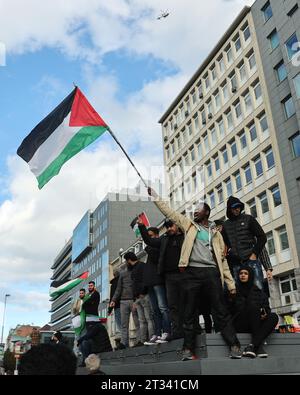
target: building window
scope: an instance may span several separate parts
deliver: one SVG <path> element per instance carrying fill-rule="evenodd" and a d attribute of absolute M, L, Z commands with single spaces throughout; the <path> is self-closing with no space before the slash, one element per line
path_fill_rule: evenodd
<path fill-rule="evenodd" d="M 289 96 L 282 102 L 284 107 L 286 118 L 287 120 L 295 114 L 295 108 L 292 96 Z"/>
<path fill-rule="evenodd" d="M 291 141 L 293 157 L 300 157 L 300 133 L 298 132 L 297 134 L 293 136 L 290 140 Z"/>
<path fill-rule="evenodd" d="M 279 46 L 279 38 L 276 28 L 268 37 L 268 38 L 270 42 L 271 47 L 273 50 Z"/>
<path fill-rule="evenodd" d="M 239 139 L 240 138 L 241 149 L 243 149 L 247 147 L 247 141 L 245 133 L 244 132 L 240 135 Z"/>
<path fill-rule="evenodd" d="M 256 175 L 258 177 L 262 175 L 263 173 L 263 169 L 260 155 L 254 162 L 255 163 Z"/>
<path fill-rule="evenodd" d="M 223 98 L 225 103 L 227 102 L 229 98 L 229 93 L 228 86 L 226 83 L 222 88 Z"/>
<path fill-rule="evenodd" d="M 257 132 L 255 124 L 254 124 L 250 126 L 249 130 L 251 141 L 252 142 L 256 140 L 257 138 Z"/>
<path fill-rule="evenodd" d="M 249 58 L 249 62 L 250 70 L 252 71 L 256 66 L 256 60 L 255 55 L 253 52 Z"/>
<path fill-rule="evenodd" d="M 281 294 L 291 293 L 289 292 L 297 291 L 297 285 L 294 273 L 293 274 L 282 277 L 280 277 L 280 280 Z"/>
<path fill-rule="evenodd" d="M 212 70 L 211 68 L 212 80 L 215 81 L 217 77 L 215 66 Z"/>
<path fill-rule="evenodd" d="M 264 6 L 262 9 L 262 10 L 264 17 L 265 22 L 269 20 L 273 15 L 272 8 L 269 0 Z"/>
<path fill-rule="evenodd" d="M 241 103 L 239 101 L 235 106 L 235 110 L 236 118 L 239 119 L 242 115 Z"/>
<path fill-rule="evenodd" d="M 269 170 L 270 169 L 275 166 L 275 163 L 274 156 L 272 148 L 271 148 L 265 152 L 267 162 L 267 166 Z"/>
<path fill-rule="evenodd" d="M 217 112 L 220 108 L 221 106 L 221 100 L 220 95 L 221 94 L 217 93 L 214 98 L 215 100 L 215 104 L 216 110 Z"/>
<path fill-rule="evenodd" d="M 235 39 L 234 43 L 236 52 L 238 53 L 241 49 L 241 41 L 239 36 Z"/>
<path fill-rule="evenodd" d="M 290 17 L 292 17 L 296 12 L 299 8 L 298 4 L 294 4 L 296 5 L 292 7 L 292 9 L 286 14 Z"/>
<path fill-rule="evenodd" d="M 249 26 L 248 25 L 243 29 L 243 33 L 245 42 L 250 38 L 251 34 Z"/>
<path fill-rule="evenodd" d="M 205 86 L 207 91 L 211 90 L 210 89 L 210 80 L 208 75 L 205 79 Z"/>
<path fill-rule="evenodd" d="M 202 159 L 203 155 L 202 150 L 202 146 L 200 142 L 197 147 L 198 154 L 198 158 L 199 160 Z"/>
<path fill-rule="evenodd" d="M 248 204 L 250 210 L 250 214 L 255 218 L 257 218 L 257 210 L 255 200 L 254 198 L 253 200 L 249 201 Z"/>
<path fill-rule="evenodd" d="M 228 153 L 226 147 L 225 149 L 221 151 L 221 152 L 223 159 L 224 164 L 228 163 Z"/>
<path fill-rule="evenodd" d="M 240 79 L 242 83 L 247 80 L 247 74 L 245 64 L 242 64 L 239 69 Z"/>
<path fill-rule="evenodd" d="M 231 179 L 229 179 L 225 181 L 226 187 L 227 197 L 233 196 L 232 195 L 232 186 Z"/>
<path fill-rule="evenodd" d="M 211 137 L 212 147 L 214 147 L 217 143 L 217 139 L 216 132 L 215 128 L 211 130 Z"/>
<path fill-rule="evenodd" d="M 228 112 L 226 116 L 227 118 L 228 130 L 231 130 L 233 127 L 233 122 L 232 113 L 230 110 L 229 114 Z"/>
<path fill-rule="evenodd" d="M 191 158 L 192 164 L 195 160 L 195 152 L 194 148 L 190 151 Z"/>
<path fill-rule="evenodd" d="M 278 81 L 281 82 L 287 78 L 287 70 L 283 60 L 274 68 L 277 76 Z"/>
<path fill-rule="evenodd" d="M 223 191 L 222 185 L 218 185 L 220 186 L 217 186 L 217 189 L 218 201 L 220 204 L 223 203 L 224 200 Z"/>
<path fill-rule="evenodd" d="M 275 248 L 275 244 L 272 230 L 271 232 L 266 233 L 267 241 L 267 249 L 270 256 L 275 254 L 276 252 Z"/>
<path fill-rule="evenodd" d="M 213 191 L 209 193 L 208 194 L 210 201 L 210 208 L 213 209 L 215 208 L 215 195 Z"/>
<path fill-rule="evenodd" d="M 221 74 L 223 74 L 225 71 L 225 66 L 224 59 L 222 56 L 219 60 L 219 69 Z"/>
<path fill-rule="evenodd" d="M 263 116 L 259 119 L 261 120 L 259 120 L 262 132 L 264 132 L 268 130 L 268 123 L 266 115 Z"/>
<path fill-rule="evenodd" d="M 252 177 L 251 168 L 249 164 L 244 168 L 245 177 L 246 181 L 246 184 L 248 184 L 252 182 Z"/>
<path fill-rule="evenodd" d="M 231 47 L 229 47 L 226 51 L 227 58 L 227 62 L 230 64 L 231 64 L 233 60 L 233 56 Z"/>
<path fill-rule="evenodd" d="M 293 79 L 296 92 L 298 98 L 300 98 L 300 73 Z"/>
<path fill-rule="evenodd" d="M 219 156 L 218 156 L 214 158 L 215 165 L 215 169 L 217 173 L 220 169 L 220 163 Z"/>
<path fill-rule="evenodd" d="M 223 119 L 221 119 L 218 124 L 219 131 L 220 137 L 223 137 L 225 134 L 225 128 Z"/>
<path fill-rule="evenodd" d="M 280 247 L 281 251 L 283 251 L 289 249 L 288 235 L 287 234 L 286 226 L 283 226 L 277 230 L 280 242 Z"/>
<path fill-rule="evenodd" d="M 212 167 L 210 161 L 209 164 L 208 162 L 206 166 L 207 168 L 207 174 L 208 178 L 211 178 L 212 176 Z"/>
<path fill-rule="evenodd" d="M 242 189 L 242 185 L 241 178 L 239 170 L 238 172 L 234 174 L 236 186 L 236 191 L 238 191 Z"/>
<path fill-rule="evenodd" d="M 260 83 L 258 83 L 254 88 L 255 97 L 258 102 L 262 97 L 262 91 Z"/>
<path fill-rule="evenodd" d="M 237 149 L 236 142 L 234 141 L 230 143 L 231 149 L 231 153 L 233 159 L 237 154 Z"/>
<path fill-rule="evenodd" d="M 259 197 L 261 205 L 262 213 L 264 214 L 268 212 L 269 212 L 269 206 L 266 192 L 259 196 Z"/>
<path fill-rule="evenodd" d="M 209 151 L 209 145 L 208 136 L 207 133 L 203 138 L 204 142 L 204 146 L 207 154 Z"/>
<path fill-rule="evenodd" d="M 246 110 L 247 113 L 251 111 L 252 111 L 252 101 L 250 93 L 249 93 L 244 97 L 244 101 Z"/>
<path fill-rule="evenodd" d="M 274 207 L 277 207 L 281 205 L 282 203 L 281 197 L 280 190 L 278 185 L 276 185 L 270 189 L 271 193 L 272 193 L 273 199 Z"/>
<path fill-rule="evenodd" d="M 300 46 L 297 37 L 296 33 L 294 33 L 289 39 L 286 43 L 286 46 L 289 60 L 291 60 L 295 54 L 299 51 L 300 51 Z"/>

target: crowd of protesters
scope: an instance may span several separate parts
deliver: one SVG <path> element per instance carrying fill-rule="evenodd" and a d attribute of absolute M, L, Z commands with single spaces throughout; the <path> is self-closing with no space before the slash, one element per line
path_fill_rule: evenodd
<path fill-rule="evenodd" d="M 146 228 L 141 218 L 137 220 L 141 236 L 146 246 L 147 259 L 145 263 L 140 261 L 133 252 L 127 252 L 124 256 L 126 268 L 116 275 L 112 282 L 109 308 L 115 310 L 116 321 L 121 332 L 121 340 L 116 349 L 124 349 L 129 347 L 129 319 L 132 314 L 136 329 L 136 346 L 145 345 L 149 346 L 183 338 L 182 360 L 195 360 L 196 335 L 202 332 L 199 317 L 203 316 L 205 333 L 211 333 L 213 329 L 221 333 L 230 350 L 229 356 L 235 360 L 243 357 L 268 357 L 263 347 L 264 341 L 277 325 L 279 316 L 271 312 L 267 296 L 263 269 L 264 267 L 267 281 L 272 281 L 272 266 L 265 247 L 267 239 L 263 229 L 254 217 L 244 213 L 244 205 L 238 198 L 230 197 L 227 203 L 227 221 L 210 221 L 210 207 L 202 201 L 195 209 L 192 219 L 175 211 L 149 187 L 148 192 L 159 209 L 167 218 L 164 224 L 166 231 L 161 237 L 157 228 Z M 252 337 L 251 343 L 243 351 L 236 333 L 250 333 Z"/>
<path fill-rule="evenodd" d="M 183 361 L 196 359 L 196 336 L 203 331 L 199 317 L 203 316 L 205 333 L 220 332 L 229 347 L 229 356 L 234 359 L 259 357 L 264 358 L 269 356 L 263 347 L 265 340 L 275 328 L 278 323 L 278 316 L 271 312 L 262 267 L 265 271 L 267 280 L 272 281 L 272 266 L 265 247 L 267 239 L 262 228 L 254 217 L 244 213 L 244 205 L 238 198 L 230 197 L 227 203 L 227 221 L 210 221 L 210 207 L 204 202 L 199 203 L 195 208 L 192 219 L 175 211 L 149 187 L 148 192 L 161 212 L 167 217 L 164 223 L 166 232 L 160 236 L 158 228 L 152 227 L 147 228 L 140 217 L 137 222 L 141 236 L 146 246 L 147 260 L 142 263 L 133 252 L 127 252 L 124 256 L 126 267 L 120 271 L 114 270 L 114 277 L 111 282 L 109 314 L 114 311 L 116 325 L 121 332 L 121 341 L 116 345 L 116 350 L 129 348 L 129 322 L 132 315 L 136 331 L 136 340 L 134 346 L 151 346 L 168 342 L 177 339 L 183 339 L 182 357 Z M 113 351 L 106 328 L 99 320 L 100 293 L 96 290 L 94 281 L 88 283 L 88 292 L 82 288 L 72 308 L 73 322 L 75 333 L 75 347 L 73 352 L 65 345 L 61 332 L 53 333 L 51 344 L 44 344 L 34 347 L 21 358 L 19 370 L 19 374 L 75 374 L 78 361 L 76 354 L 81 356 L 80 366 L 85 366 L 93 376 L 104 374 L 100 369 L 100 353 Z M 251 342 L 243 351 L 236 333 L 251 333 Z"/>

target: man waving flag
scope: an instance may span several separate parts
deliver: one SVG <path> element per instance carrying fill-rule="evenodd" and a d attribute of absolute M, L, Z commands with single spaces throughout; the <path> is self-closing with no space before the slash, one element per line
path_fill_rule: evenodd
<path fill-rule="evenodd" d="M 62 166 L 71 158 L 86 147 L 92 143 L 108 129 L 107 125 L 94 109 L 77 86 L 71 93 L 71 94 L 62 101 L 45 119 L 40 122 L 24 140 L 16 153 L 29 164 L 30 169 L 34 174 L 38 181 L 39 190 L 53 177 L 59 173 Z"/>

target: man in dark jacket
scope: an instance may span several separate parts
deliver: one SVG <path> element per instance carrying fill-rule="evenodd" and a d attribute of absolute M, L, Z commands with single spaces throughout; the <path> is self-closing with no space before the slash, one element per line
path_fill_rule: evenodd
<path fill-rule="evenodd" d="M 158 271 L 159 275 L 164 275 L 166 288 L 168 305 L 169 309 L 171 325 L 171 338 L 174 339 L 183 337 L 183 307 L 182 300 L 183 296 L 182 287 L 182 273 L 180 273 L 178 265 L 182 247 L 184 236 L 179 227 L 170 220 L 165 220 L 165 226 L 167 230 L 166 234 L 158 238 L 149 238 L 144 232 L 145 241 L 147 245 L 155 248 L 159 248 Z M 158 343 L 164 343 L 170 339 L 169 333 L 163 333 L 160 339 L 157 340 Z"/>
<path fill-rule="evenodd" d="M 85 360 L 90 354 L 95 353 L 107 352 L 112 351 L 112 349 L 109 337 L 106 328 L 99 322 L 91 322 L 87 324 L 87 331 L 85 335 L 79 338 L 78 342 L 78 346 L 79 346 L 82 353 L 83 360 L 81 366 L 85 366 Z"/>
<path fill-rule="evenodd" d="M 120 303 L 118 300 L 113 308 L 109 306 L 108 310 L 108 314 L 110 315 L 112 311 L 113 310 L 114 310 L 114 314 L 116 325 L 118 331 L 121 331 L 121 318 L 120 307 Z M 109 304 L 110 304 L 117 288 L 117 286 L 119 279 L 119 271 L 115 269 L 113 272 L 114 277 L 110 282 L 111 286 L 110 289 L 110 300 Z"/>
<path fill-rule="evenodd" d="M 130 315 L 132 312 L 132 315 L 136 329 L 136 333 L 137 343 L 140 343 L 139 322 L 135 304 L 134 303 L 133 291 L 132 274 L 132 266 L 127 263 L 126 269 L 120 272 L 119 280 L 118 281 L 116 290 L 112 298 L 110 305 L 110 307 L 114 307 L 116 303 L 120 302 L 121 319 L 121 343 L 117 347 L 117 349 L 123 349 L 129 347 L 129 325 Z"/>
<path fill-rule="evenodd" d="M 145 270 L 145 263 L 139 261 L 136 255 L 132 252 L 129 252 L 124 255 L 126 261 L 132 268 L 132 277 L 133 293 L 134 303 L 137 309 L 138 318 L 140 327 L 140 340 L 141 344 L 138 345 L 143 345 L 146 340 L 152 337 L 154 333 L 154 329 L 153 312 L 151 306 L 150 300 L 148 294 L 148 289 L 145 283 L 144 268 Z"/>
<path fill-rule="evenodd" d="M 266 243 L 267 239 L 265 233 L 260 225 L 254 217 L 243 213 L 245 206 L 238 198 L 230 197 L 227 202 L 227 217 L 228 217 L 223 226 L 223 237 L 228 249 L 228 260 L 232 270 L 235 281 L 238 281 L 238 273 L 241 266 L 246 264 L 253 269 L 255 278 L 255 284 L 261 289 L 263 289 L 263 279 L 264 279 L 261 262 L 259 261 L 259 257 Z M 267 277 L 270 281 L 272 278 L 272 268 L 266 268 Z"/>
<path fill-rule="evenodd" d="M 82 308 L 84 309 L 86 316 L 86 323 L 90 322 L 94 322 L 99 320 L 99 314 L 98 309 L 100 301 L 100 295 L 98 291 L 96 290 L 94 281 L 90 281 L 88 284 L 88 294 L 89 298 L 83 303 Z"/>
<path fill-rule="evenodd" d="M 154 317 L 155 333 L 149 340 L 145 342 L 145 345 L 152 345 L 161 340 L 162 335 L 171 333 L 169 312 L 165 287 L 163 277 L 158 274 L 158 264 L 160 252 L 160 249 L 149 245 L 154 238 L 158 242 L 159 236 L 159 228 L 151 227 L 147 229 L 142 220 L 138 220 L 139 229 L 143 240 L 147 245 L 145 249 L 147 253 L 147 261 L 145 265 L 144 276 L 144 282 L 148 289 L 148 294 L 150 299 Z"/>

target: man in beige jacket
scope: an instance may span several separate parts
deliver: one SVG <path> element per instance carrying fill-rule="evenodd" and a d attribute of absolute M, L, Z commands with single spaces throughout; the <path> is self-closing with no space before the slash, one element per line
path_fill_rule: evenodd
<path fill-rule="evenodd" d="M 193 221 L 187 217 L 171 209 L 167 203 L 159 198 L 153 189 L 149 188 L 147 193 L 155 198 L 154 202 L 161 212 L 179 226 L 185 234 L 185 239 L 182 247 L 179 267 L 182 272 L 182 283 L 184 291 L 184 333 L 183 360 L 188 360 L 195 359 L 194 353 L 196 336 L 195 325 L 200 292 L 207 297 L 212 309 L 212 313 L 215 326 L 221 333 L 224 339 L 230 347 L 230 358 L 240 359 L 242 355 L 239 342 L 231 322 L 231 318 L 224 301 L 223 286 L 225 282 L 230 293 L 235 295 L 235 284 L 231 275 L 225 256 L 225 245 L 222 236 L 213 223 L 209 222 L 210 208 L 206 203 L 200 203 L 195 210 Z"/>

